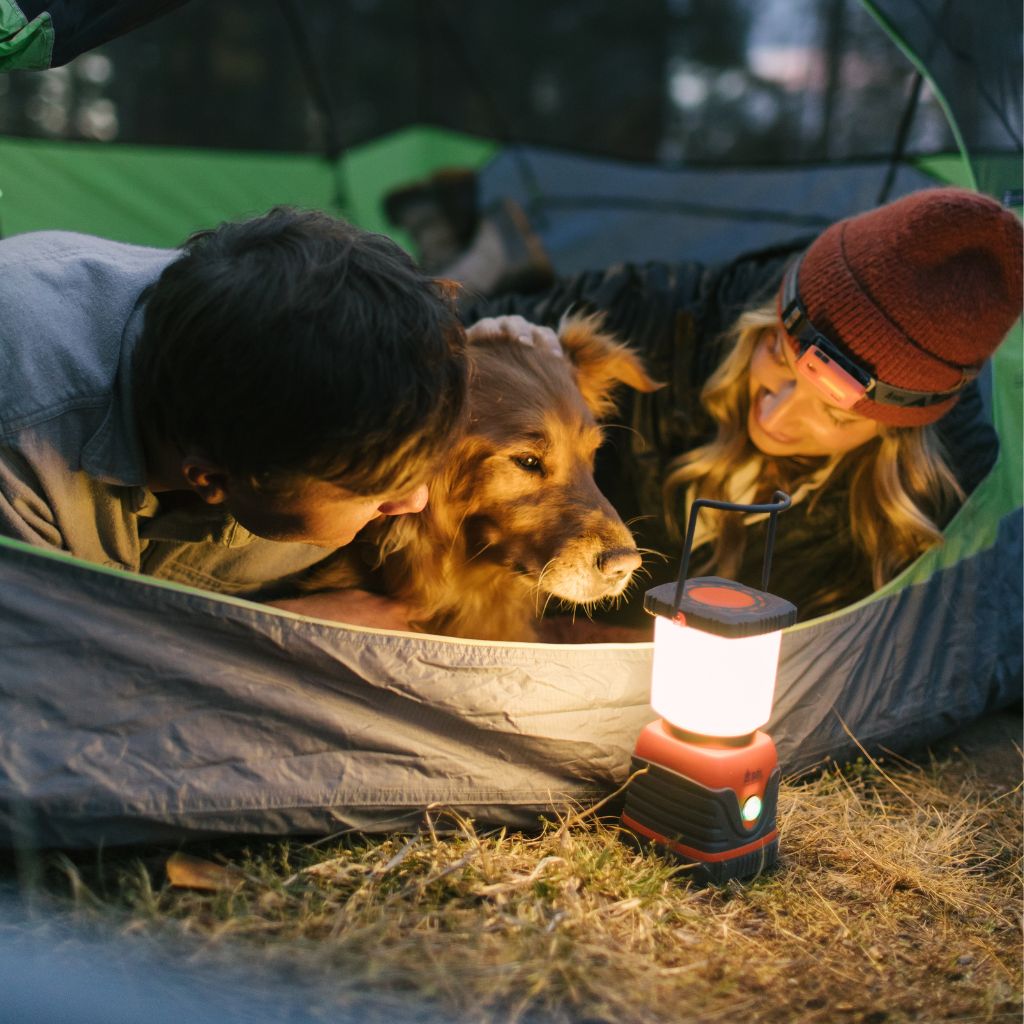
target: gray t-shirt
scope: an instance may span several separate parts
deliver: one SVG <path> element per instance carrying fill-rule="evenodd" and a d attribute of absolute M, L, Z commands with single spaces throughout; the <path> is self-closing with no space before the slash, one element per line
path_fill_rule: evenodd
<path fill-rule="evenodd" d="M 179 253 L 175 250 L 156 250 L 61 231 L 23 234 L 0 242 L 0 534 L 36 545 L 62 550 L 88 561 L 165 578 L 224 593 L 254 594 L 324 558 L 326 550 L 312 545 L 274 542 L 255 537 L 223 511 L 197 502 L 191 507 L 162 508 L 158 497 L 145 488 L 146 474 L 131 387 L 131 358 L 144 321 L 144 292 Z"/>

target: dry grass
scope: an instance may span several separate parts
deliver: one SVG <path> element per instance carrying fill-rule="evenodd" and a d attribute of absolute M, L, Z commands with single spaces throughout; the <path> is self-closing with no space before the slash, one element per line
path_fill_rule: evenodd
<path fill-rule="evenodd" d="M 783 859 L 779 871 L 745 885 L 697 889 L 660 857 L 638 854 L 619 841 L 615 825 L 590 816 L 548 824 L 539 836 L 477 832 L 470 823 L 434 815 L 421 835 L 308 846 L 293 841 L 241 851 L 204 850 L 204 856 L 229 865 L 215 893 L 172 888 L 155 861 L 108 861 L 98 873 L 64 861 L 61 878 L 71 882 L 73 913 L 155 938 L 162 946 L 219 966 L 245 959 L 297 979 L 321 1005 L 346 1006 L 369 991 L 383 1000 L 410 998 L 472 1021 L 679 1022 L 800 1022 L 1015 1021 L 1021 1020 L 1021 790 L 976 774 L 962 757 L 921 767 L 857 765 L 784 787 L 779 801 Z"/>

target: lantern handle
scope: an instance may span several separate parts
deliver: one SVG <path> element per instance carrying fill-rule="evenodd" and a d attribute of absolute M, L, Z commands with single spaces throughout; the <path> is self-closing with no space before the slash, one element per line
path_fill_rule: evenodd
<path fill-rule="evenodd" d="M 762 590 L 767 592 L 774 545 L 777 514 L 789 508 L 792 503 L 791 496 L 780 490 L 775 490 L 770 503 L 754 504 L 743 504 L 704 498 L 696 498 L 691 506 L 687 531 L 673 603 L 674 611 L 678 614 L 684 591 L 697 517 L 702 506 L 719 510 L 769 514 L 765 553 L 762 572 Z"/>

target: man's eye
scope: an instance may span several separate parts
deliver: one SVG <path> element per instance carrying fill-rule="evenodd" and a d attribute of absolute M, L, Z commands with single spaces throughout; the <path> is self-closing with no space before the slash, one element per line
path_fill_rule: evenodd
<path fill-rule="evenodd" d="M 512 461 L 520 468 L 527 472 L 538 474 L 542 474 L 544 469 L 541 459 L 532 455 L 512 456 Z"/>

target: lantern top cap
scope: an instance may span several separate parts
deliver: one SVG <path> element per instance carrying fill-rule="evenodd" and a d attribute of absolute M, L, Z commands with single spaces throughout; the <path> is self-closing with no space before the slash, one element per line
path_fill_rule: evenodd
<path fill-rule="evenodd" d="M 644 597 L 644 608 L 648 613 L 679 621 L 677 615 L 682 617 L 681 624 L 709 633 L 725 637 L 748 637 L 776 631 L 796 623 L 797 609 L 792 603 L 782 598 L 727 579 L 712 576 L 687 579 L 682 596 L 677 599 L 677 584 L 669 583 L 648 590 Z"/>

